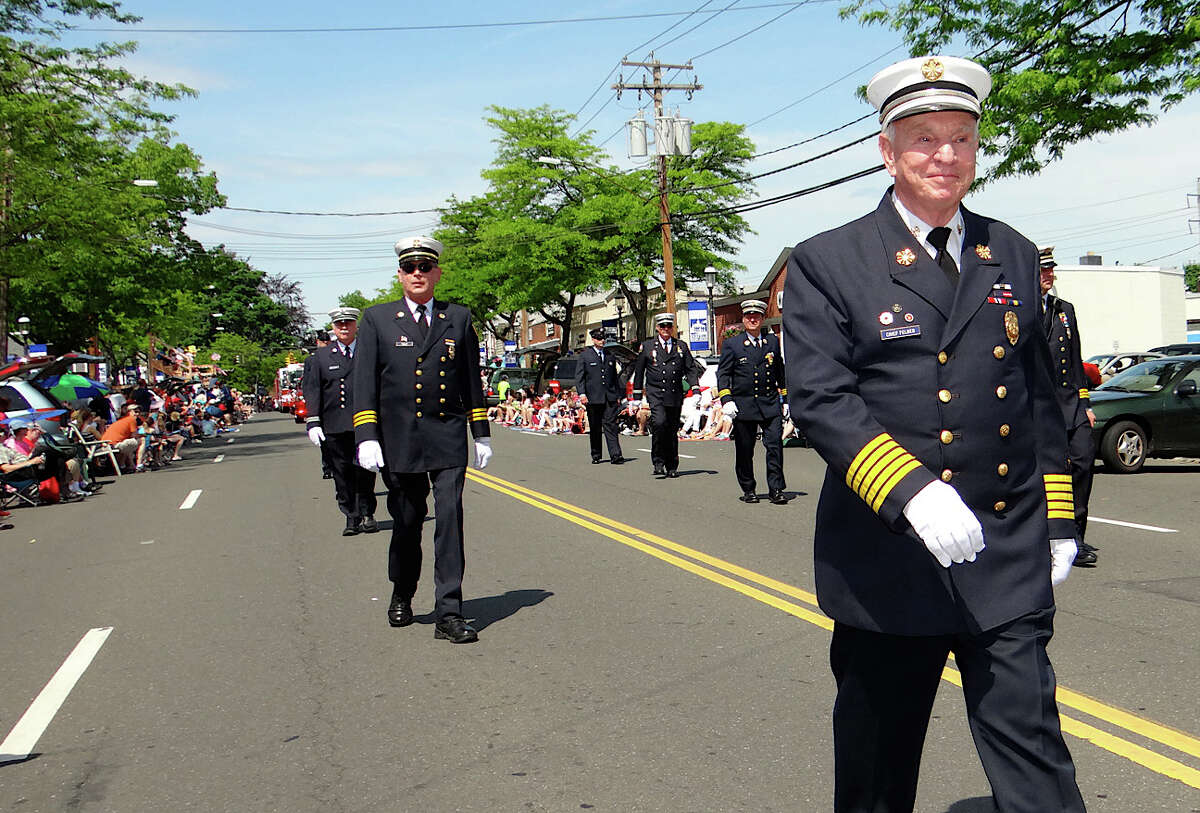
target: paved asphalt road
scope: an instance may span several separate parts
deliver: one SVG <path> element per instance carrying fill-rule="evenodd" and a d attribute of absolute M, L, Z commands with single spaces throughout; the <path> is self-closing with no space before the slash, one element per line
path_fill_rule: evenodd
<path fill-rule="evenodd" d="M 122 478 L 83 504 L 17 510 L 0 540 L 4 624 L 0 629 L 0 737 L 8 734 L 77 645 L 99 647 L 61 704 L 47 712 L 29 758 L 0 765 L 0 811 L 823 811 L 831 808 L 830 679 L 827 665 L 828 623 L 812 598 L 811 525 L 824 466 L 810 449 L 786 449 L 789 505 L 739 503 L 729 442 L 685 443 L 679 480 L 651 478 L 647 438 L 623 438 L 628 466 L 589 465 L 584 438 L 535 436 L 498 428 L 493 465 L 467 479 L 467 613 L 477 621 L 481 642 L 459 647 L 432 638 L 430 555 L 416 602 L 419 623 L 401 630 L 387 627 L 386 532 L 343 539 L 330 481 L 320 480 L 317 453 L 287 416 L 260 415 L 236 433 L 188 450 L 186 460 L 159 472 Z M 1092 511 L 1101 567 L 1076 571 L 1061 590 L 1053 649 L 1068 737 L 1089 811 L 1200 811 L 1200 716 L 1195 687 L 1200 665 L 1200 543 L 1196 531 L 1200 466 L 1166 462 L 1132 477 L 1098 475 Z M 989 789 L 971 745 L 952 666 L 939 694 L 925 752 L 918 807 L 930 813 L 990 812 Z M 1099 519 L 1153 526 L 1173 532 L 1113 524 Z M 198 489 L 192 509 L 179 508 Z"/>

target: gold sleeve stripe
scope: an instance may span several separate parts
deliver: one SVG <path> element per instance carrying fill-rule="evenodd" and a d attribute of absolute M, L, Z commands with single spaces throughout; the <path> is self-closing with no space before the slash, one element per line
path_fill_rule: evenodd
<path fill-rule="evenodd" d="M 877 513 L 883 502 L 892 489 L 909 473 L 921 465 L 919 461 L 911 457 L 892 473 L 875 499 L 870 505 L 873 511 Z"/>
<path fill-rule="evenodd" d="M 919 461 L 893 440 L 889 434 L 882 433 L 863 447 L 848 469 L 846 482 L 876 513 L 892 490 L 906 475 L 920 466 Z"/>
<path fill-rule="evenodd" d="M 718 397 L 723 397 L 731 395 L 731 389 L 721 389 L 718 393 Z"/>
<path fill-rule="evenodd" d="M 787 389 L 785 388 L 780 388 L 779 390 L 781 395 L 786 397 L 787 395 Z"/>
<path fill-rule="evenodd" d="M 1047 519 L 1074 520 L 1074 513 L 1073 493 L 1070 475 L 1064 474 L 1046 474 L 1044 478 L 1047 500 Z"/>
<path fill-rule="evenodd" d="M 473 409 L 470 413 L 470 421 L 487 421 L 487 409 Z"/>
<path fill-rule="evenodd" d="M 378 417 L 376 411 L 362 411 L 355 414 L 353 421 L 353 426 L 357 427 L 361 425 L 373 423 L 378 423 Z"/>
<path fill-rule="evenodd" d="M 1086 388 L 1079 388 L 1079 399 L 1090 398 L 1090 391 Z"/>

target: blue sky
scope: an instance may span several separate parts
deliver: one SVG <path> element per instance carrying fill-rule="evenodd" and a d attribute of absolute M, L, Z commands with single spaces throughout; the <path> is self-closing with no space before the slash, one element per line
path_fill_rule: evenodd
<path fill-rule="evenodd" d="M 230 207 L 301 212 L 386 212 L 427 209 L 483 191 L 479 172 L 493 160 L 492 135 L 483 121 L 487 105 L 529 108 L 545 104 L 579 115 L 622 169 L 635 166 L 626 156 L 622 125 L 640 105 L 635 93 L 614 101 L 612 71 L 622 57 L 643 61 L 652 49 L 663 63 L 692 62 L 703 89 L 692 98 L 670 93 L 667 101 L 690 119 L 742 122 L 760 152 L 792 144 L 871 112 L 853 93 L 878 69 L 907 54 L 895 33 L 837 19 L 838 3 L 816 0 L 796 8 L 764 0 L 713 0 L 703 8 L 720 14 L 465 29 L 289 33 L 183 32 L 178 29 L 334 28 L 427 26 L 686 12 L 703 6 L 703 0 L 652 3 L 614 0 L 558 4 L 525 2 L 351 3 L 208 0 L 189 4 L 128 0 L 122 8 L 144 19 L 123 33 L 78 32 L 71 41 L 136 39 L 141 46 L 127 65 L 141 75 L 196 88 L 199 96 L 170 106 L 178 133 L 217 174 Z M 1059 261 L 1069 263 L 1090 249 L 1110 262 L 1179 265 L 1200 259 L 1188 220 L 1198 216 L 1191 193 L 1198 191 L 1194 133 L 1200 130 L 1200 100 L 1190 99 L 1154 124 L 1077 146 L 1037 177 L 996 183 L 966 201 L 973 210 L 1009 221 L 1037 243 L 1056 243 Z M 188 230 L 208 246 L 223 242 L 263 271 L 286 274 L 302 284 L 313 320 L 321 322 L 342 292 L 387 287 L 395 271 L 394 240 L 431 230 L 435 214 L 374 217 L 311 217 L 221 210 L 193 220 Z M 873 209 L 888 181 L 882 173 L 747 215 L 753 230 L 735 259 L 749 268 L 740 280 L 751 290 L 781 249 Z M 833 157 L 759 181 L 755 198 L 782 194 L 878 164 L 877 147 L 870 141 Z M 752 171 L 764 172 L 824 151 L 873 130 L 870 119 L 818 142 L 756 159 Z"/>

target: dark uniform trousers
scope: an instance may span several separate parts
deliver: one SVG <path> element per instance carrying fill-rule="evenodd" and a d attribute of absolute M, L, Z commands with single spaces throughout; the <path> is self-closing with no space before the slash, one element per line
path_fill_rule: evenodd
<path fill-rule="evenodd" d="M 782 417 L 779 396 L 787 393 L 778 337 L 765 333 L 757 344 L 749 335 L 733 336 L 725 340 L 717 370 L 718 396 L 723 403 L 733 402 L 738 406 L 731 433 L 735 448 L 735 474 L 742 492 L 753 492 L 756 488 L 753 466 L 753 452 L 757 433 L 761 429 L 765 453 L 768 489 L 773 493 L 786 489 L 782 459 Z"/>
<path fill-rule="evenodd" d="M 655 469 L 664 468 L 669 472 L 677 470 L 679 465 L 678 438 L 684 393 L 682 383 L 685 377 L 691 387 L 697 386 L 699 375 L 698 366 L 685 342 L 673 339 L 670 353 L 665 352 L 660 341 L 650 338 L 643 343 L 641 351 L 634 363 L 634 398 L 641 397 L 643 390 L 650 407 L 651 445 L 651 458 Z"/>
<path fill-rule="evenodd" d="M 1068 437 L 1068 452 L 1074 497 L 1075 519 L 1078 541 L 1083 541 L 1085 536 L 1095 454 L 1092 429 L 1086 413 L 1090 405 L 1087 379 L 1082 367 L 1081 344 L 1075 310 L 1070 302 L 1048 294 L 1043 311 L 1043 317 L 1052 363 L 1056 395 L 1062 409 Z"/>
<path fill-rule="evenodd" d="M 622 454 L 620 446 L 617 418 L 622 393 L 614 359 L 611 353 L 602 358 L 593 346 L 582 351 L 579 356 L 580 372 L 577 382 L 577 390 L 589 399 L 586 407 L 589 426 L 590 455 L 595 460 L 602 454 L 601 435 L 605 439 L 610 458 L 620 458 Z"/>
<path fill-rule="evenodd" d="M 1074 512 L 1065 433 L 1041 320 L 1037 248 L 1009 227 L 965 210 L 961 276 L 954 287 L 901 220 L 888 193 L 874 213 L 797 245 L 788 263 L 784 328 L 789 360 L 786 371 L 792 417 L 828 464 L 815 518 L 814 553 L 817 602 L 835 624 L 830 656 L 838 691 L 834 712 L 835 811 L 912 811 L 927 720 L 948 651 L 955 653 L 974 739 L 1000 812 L 1039 813 L 1085 810 L 1060 726 L 1046 647 L 1052 635 L 1054 595 L 1050 580 L 1049 540 L 1074 533 Z M 987 545 L 975 562 L 940 567 L 902 514 L 907 501 L 936 478 L 953 486 L 980 522 Z"/>
<path fill-rule="evenodd" d="M 346 517 L 354 519 L 373 515 L 376 509 L 375 473 L 357 466 L 355 456 L 356 447 L 353 423 L 353 379 L 354 359 L 343 352 L 336 342 L 317 349 L 306 361 L 302 383 L 303 395 L 310 414 L 306 421 L 306 429 L 320 427 L 326 437 L 321 447 L 323 467 L 327 465 L 334 481 L 336 499 L 339 509 Z"/>
<path fill-rule="evenodd" d="M 422 567 L 421 534 L 427 510 L 427 499 L 432 484 L 435 517 L 434 548 L 435 616 L 462 615 L 462 584 L 465 566 L 463 535 L 463 512 L 462 497 L 465 479 L 465 467 L 451 467 L 425 472 L 412 473 L 384 472 L 383 478 L 388 490 L 387 507 L 394 522 L 388 555 L 388 576 L 398 593 L 411 599 L 416 591 Z"/>
<path fill-rule="evenodd" d="M 1056 679 L 1045 649 L 1052 635 L 1053 607 L 1031 613 L 985 633 L 912 637 L 875 632 L 835 623 L 829 659 L 838 689 L 833 717 L 836 776 L 834 810 L 838 813 L 890 813 L 913 811 L 921 757 L 929 717 L 948 653 L 952 652 L 961 675 L 969 727 L 1000 813 L 1081 813 L 1086 809 L 1074 778 L 1074 766 L 1060 730 L 1054 698 Z"/>
<path fill-rule="evenodd" d="M 422 559 L 421 537 L 431 485 L 435 512 L 434 547 L 435 616 L 461 615 L 464 560 L 462 499 L 468 453 L 468 436 L 478 440 L 489 436 L 487 411 L 478 368 L 478 338 L 466 307 L 433 299 L 426 326 L 416 324 L 403 299 L 366 308 L 360 321 L 356 354 L 354 426 L 357 444 L 370 440 L 380 442 L 385 460 L 384 482 L 388 489 L 387 506 L 394 523 L 388 554 L 388 574 L 396 594 L 411 600 L 417 588 Z"/>

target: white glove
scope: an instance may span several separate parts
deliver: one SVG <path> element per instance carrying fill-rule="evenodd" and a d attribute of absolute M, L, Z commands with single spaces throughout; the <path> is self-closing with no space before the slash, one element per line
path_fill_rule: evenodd
<path fill-rule="evenodd" d="M 1074 538 L 1067 539 L 1050 539 L 1051 561 L 1051 580 L 1053 586 L 1058 586 L 1065 582 L 1071 571 L 1073 563 L 1078 551 L 1078 547 Z"/>
<path fill-rule="evenodd" d="M 786 419 L 790 417 L 790 408 L 789 404 L 785 401 L 782 405 L 782 417 Z"/>
<path fill-rule="evenodd" d="M 379 442 L 374 440 L 366 440 L 357 445 L 357 461 L 359 466 L 374 472 L 379 472 L 384 467 L 385 463 L 381 446 Z"/>
<path fill-rule="evenodd" d="M 738 410 L 736 403 L 731 400 L 723 404 L 721 408 L 723 414 L 731 418 L 736 417 Z"/>
<path fill-rule="evenodd" d="M 325 436 L 321 427 L 319 426 L 314 426 L 308 430 L 307 434 L 310 440 L 314 445 L 319 447 L 321 443 L 325 441 Z"/>
<path fill-rule="evenodd" d="M 485 437 L 474 440 L 475 450 L 475 464 L 478 469 L 482 469 L 486 467 L 493 454 L 490 444 L 490 438 Z"/>
<path fill-rule="evenodd" d="M 966 505 L 953 487 L 939 480 L 934 480 L 910 499 L 903 509 L 903 513 L 929 551 L 943 567 L 950 567 L 952 563 L 972 562 L 985 546 L 981 525 L 973 513 Z"/>

